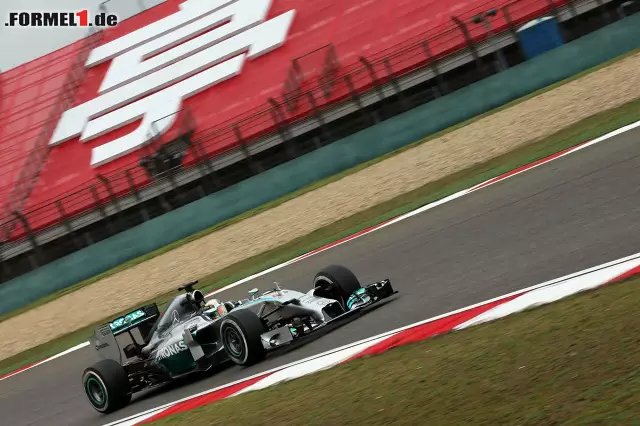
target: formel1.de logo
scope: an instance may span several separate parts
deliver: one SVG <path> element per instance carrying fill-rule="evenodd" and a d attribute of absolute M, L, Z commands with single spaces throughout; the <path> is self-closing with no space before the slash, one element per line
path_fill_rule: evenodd
<path fill-rule="evenodd" d="M 85 9 L 80 11 L 74 12 L 10 12 L 5 22 L 5 26 L 10 27 L 28 27 L 32 28 L 47 27 L 115 27 L 118 23 L 118 15 L 101 12 L 91 17 L 89 11 Z"/>

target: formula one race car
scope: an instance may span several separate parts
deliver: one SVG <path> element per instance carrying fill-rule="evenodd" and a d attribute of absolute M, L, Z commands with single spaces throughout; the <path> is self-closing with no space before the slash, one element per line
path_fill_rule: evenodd
<path fill-rule="evenodd" d="M 278 285 L 258 296 L 258 289 L 252 289 L 246 300 L 221 302 L 215 299 L 206 301 L 202 292 L 192 289 L 197 281 L 184 284 L 178 291 L 185 291 L 174 298 L 162 316 L 155 304 L 148 305 L 96 328 L 92 343 L 102 360 L 85 370 L 82 377 L 83 388 L 92 406 L 101 413 L 109 413 L 126 406 L 131 400 L 132 394 L 192 373 L 206 371 L 229 360 L 244 366 L 255 364 L 264 358 L 267 352 L 297 341 L 334 322 L 347 317 L 375 303 L 396 293 L 388 279 L 362 287 L 354 274 L 344 266 L 332 265 L 315 275 L 313 289 L 306 293 L 283 289 Z"/>

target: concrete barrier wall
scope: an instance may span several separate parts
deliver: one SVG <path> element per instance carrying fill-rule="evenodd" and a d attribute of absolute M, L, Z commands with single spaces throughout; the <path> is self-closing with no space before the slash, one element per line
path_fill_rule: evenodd
<path fill-rule="evenodd" d="M 625 19 L 564 46 L 439 99 L 405 113 L 240 183 L 74 253 L 1 285 L 0 290 L 0 315 L 13 310 L 103 272 L 121 264 L 283 196 L 317 181 L 387 153 L 569 77 L 623 54 L 640 47 L 640 14 Z"/>

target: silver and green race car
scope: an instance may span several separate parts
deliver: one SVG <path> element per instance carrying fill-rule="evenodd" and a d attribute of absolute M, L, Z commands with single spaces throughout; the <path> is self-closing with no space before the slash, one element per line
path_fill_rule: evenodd
<path fill-rule="evenodd" d="M 162 316 L 156 304 L 147 305 L 96 328 L 92 344 L 102 360 L 85 370 L 82 376 L 82 385 L 91 405 L 100 413 L 110 413 L 127 405 L 135 393 L 192 373 L 208 371 L 213 367 L 229 361 L 245 366 L 255 364 L 264 358 L 268 352 L 300 340 L 329 325 L 363 310 L 371 305 L 396 293 L 388 278 L 362 287 L 354 274 L 344 266 L 334 265 L 325 268 L 315 276 L 312 289 L 306 293 L 283 289 L 276 283 L 275 287 L 258 295 L 259 289 L 252 289 L 246 300 L 222 302 L 216 299 L 206 300 L 202 292 L 193 288 L 197 281 L 184 284 L 178 291 L 185 291 L 174 298 Z"/>

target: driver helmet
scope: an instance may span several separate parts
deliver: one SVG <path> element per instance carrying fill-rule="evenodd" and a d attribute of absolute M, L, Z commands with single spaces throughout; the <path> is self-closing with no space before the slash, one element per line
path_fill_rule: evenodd
<path fill-rule="evenodd" d="M 215 318 L 221 317 L 227 314 L 227 309 L 221 301 L 217 299 L 211 299 L 205 303 L 205 311 L 211 316 Z"/>

